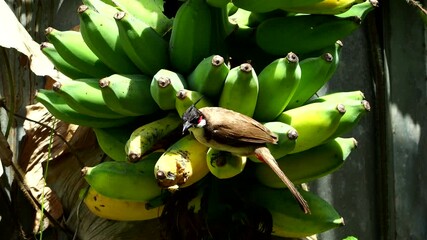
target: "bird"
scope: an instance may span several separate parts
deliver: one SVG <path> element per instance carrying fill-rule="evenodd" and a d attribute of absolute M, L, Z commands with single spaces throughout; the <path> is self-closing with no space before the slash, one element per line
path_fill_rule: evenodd
<path fill-rule="evenodd" d="M 220 107 L 205 107 L 198 109 L 194 106 L 197 102 L 191 106 L 182 114 L 183 125 L 182 134 L 190 132 L 195 138 L 199 142 L 209 147 L 223 151 L 227 151 L 239 156 L 254 156 L 262 162 L 266 163 L 275 173 L 289 189 L 298 202 L 305 214 L 310 213 L 310 209 L 307 202 L 293 184 L 283 172 L 267 147 L 266 143 L 276 144 L 279 138 L 262 124 L 254 119 L 238 112 L 228 109 Z"/>

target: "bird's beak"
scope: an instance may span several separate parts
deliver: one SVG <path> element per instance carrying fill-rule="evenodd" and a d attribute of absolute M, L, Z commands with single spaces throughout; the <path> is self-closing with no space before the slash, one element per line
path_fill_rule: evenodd
<path fill-rule="evenodd" d="M 185 134 L 188 130 L 191 126 L 192 128 L 192 124 L 189 122 L 187 121 L 183 123 L 182 135 L 183 134 Z"/>

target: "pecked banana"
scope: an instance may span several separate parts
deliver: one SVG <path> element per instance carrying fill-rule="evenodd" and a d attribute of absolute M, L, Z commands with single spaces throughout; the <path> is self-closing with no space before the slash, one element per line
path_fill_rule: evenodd
<path fill-rule="evenodd" d="M 51 114 L 58 119 L 63 121 L 67 123 L 77 124 L 78 125 L 96 128 L 107 128 L 109 127 L 120 126 L 131 122 L 135 119 L 132 117 L 128 117 L 116 119 L 95 117 L 79 113 L 68 105 L 62 97 L 53 91 L 43 89 L 39 89 L 35 97 L 36 100 L 44 105 Z"/>
<path fill-rule="evenodd" d="M 165 69 L 161 69 L 153 76 L 150 87 L 150 91 L 151 95 L 154 100 L 162 110 L 170 110 L 175 109 L 175 101 L 177 92 L 183 89 L 187 88 L 187 84 L 183 76 L 179 73 Z"/>
<path fill-rule="evenodd" d="M 254 118 L 260 121 L 270 121 L 274 119 L 282 113 L 298 88 L 298 86 L 303 74 L 300 66 L 298 57 L 294 53 L 290 52 L 286 57 L 277 59 L 263 69 L 258 75 L 259 87 L 259 93 L 254 114 Z"/>
<path fill-rule="evenodd" d="M 53 28 L 49 26 L 45 31 L 46 38 L 54 45 L 59 54 L 63 57 L 65 61 L 74 66 L 81 71 L 93 77 L 104 77 L 109 75 L 114 72 L 98 58 L 95 54 L 87 45 L 83 39 L 82 34 L 76 31 L 60 31 Z"/>
<path fill-rule="evenodd" d="M 125 149 L 129 161 L 134 162 L 140 160 L 144 154 L 152 148 L 158 141 L 174 131 L 182 124 L 181 118 L 175 114 L 170 114 L 162 118 L 143 125 L 133 131 L 128 140 L 126 144 Z"/>
<path fill-rule="evenodd" d="M 350 154 L 357 146 L 357 141 L 353 138 L 342 138 L 338 137 L 328 142 L 301 152 L 287 155 L 277 159 L 278 165 L 294 184 L 299 184 L 311 181 L 327 175 L 341 168 Z M 284 188 L 283 182 L 277 177 L 269 167 L 262 164 L 257 164 L 255 167 L 255 175 L 259 182 L 269 187 L 276 188 Z"/>
<path fill-rule="evenodd" d="M 163 188 L 173 191 L 178 190 L 176 189 L 190 186 L 205 176 L 209 171 L 206 162 L 206 155 L 208 147 L 199 142 L 191 135 L 186 135 L 169 147 L 158 160 L 154 168 L 154 173 L 159 185 Z"/>
<path fill-rule="evenodd" d="M 100 87 L 102 95 L 106 105 L 113 111 L 126 116 L 135 116 L 151 114 L 160 111 L 159 107 L 151 96 L 150 91 L 151 78 L 144 75 L 131 75 L 113 74 L 113 75 L 100 79 L 98 83 Z"/>
<path fill-rule="evenodd" d="M 110 109 L 103 98 L 102 93 L 98 85 L 98 79 L 90 78 L 86 79 L 77 79 L 72 81 L 56 82 L 53 85 L 53 90 L 62 97 L 69 106 L 79 112 L 93 117 L 110 118 L 116 119 L 126 117 L 123 115 L 115 112 Z"/>
<path fill-rule="evenodd" d="M 119 40 L 125 52 L 142 73 L 147 75 L 152 76 L 159 70 L 168 66 L 169 62 L 168 49 L 168 42 L 152 28 L 144 22 L 124 12 L 119 12 L 114 15 L 119 32 Z"/>
<path fill-rule="evenodd" d="M 108 197 L 118 199 L 132 201 L 148 201 L 161 195 L 162 189 L 157 185 L 157 181 L 152 174 L 153 168 L 157 160 L 162 154 L 162 152 L 154 152 L 144 157 L 144 159 L 136 163 L 116 161 L 109 161 L 100 163 L 92 167 L 85 167 L 82 169 L 82 173 L 85 179 L 91 187 L 101 194 Z"/>
<path fill-rule="evenodd" d="M 212 55 L 199 62 L 195 68 L 189 75 L 187 79 L 189 88 L 198 92 L 215 101 L 218 100 L 221 93 L 224 82 L 230 70 L 228 66 L 226 65 L 225 60 L 222 56 L 218 55 Z"/>
<path fill-rule="evenodd" d="M 81 78 L 87 78 L 91 77 L 91 76 L 83 72 L 79 69 L 72 65 L 67 61 L 60 55 L 52 44 L 48 42 L 43 42 L 40 46 L 40 48 L 44 55 L 52 62 L 55 67 L 55 68 L 63 74 L 72 79 Z"/>
<path fill-rule="evenodd" d="M 84 202 L 89 210 L 94 214 L 99 217 L 119 221 L 140 221 L 152 219 L 157 218 L 161 215 L 163 209 L 163 205 L 155 208 L 147 209 L 146 207 L 147 201 L 130 201 L 108 197 L 99 193 L 93 188 L 89 188 L 87 194 L 84 198 Z"/>
<path fill-rule="evenodd" d="M 172 68 L 178 72 L 185 75 L 191 72 L 203 58 L 210 56 L 212 34 L 211 21 L 211 14 L 210 7 L 205 0 L 187 0 L 179 8 L 174 18 L 169 45 L 170 60 Z"/>
<path fill-rule="evenodd" d="M 248 63 L 244 63 L 239 66 L 237 66 L 231 69 L 226 78 L 224 84 L 219 100 L 218 106 L 232 110 L 246 115 L 252 117 L 254 113 L 256 105 L 258 95 L 259 87 L 258 82 L 258 78 L 251 64 Z"/>
<path fill-rule="evenodd" d="M 290 125 L 295 128 L 298 133 L 298 137 L 295 148 L 289 153 L 295 153 L 303 151 L 319 145 L 329 138 L 338 127 L 340 119 L 341 119 L 346 111 L 344 104 L 332 102 L 324 102 L 322 103 L 315 103 L 284 111 L 275 121 L 283 122 Z"/>
<path fill-rule="evenodd" d="M 240 156 L 234 155 L 229 152 L 218 150 L 217 149 L 209 148 L 206 155 L 206 163 L 208 167 L 210 172 L 216 177 L 220 179 L 224 179 L 231 178 L 241 173 L 244 169 L 246 164 L 247 158 L 246 156 Z"/>
<path fill-rule="evenodd" d="M 78 13 L 80 21 L 80 31 L 85 43 L 100 60 L 117 73 L 126 74 L 130 74 L 141 73 L 138 69 L 126 54 L 121 43 L 119 40 L 119 30 L 112 16 L 110 17 L 103 15 L 85 5 L 81 5 L 78 9 Z"/>

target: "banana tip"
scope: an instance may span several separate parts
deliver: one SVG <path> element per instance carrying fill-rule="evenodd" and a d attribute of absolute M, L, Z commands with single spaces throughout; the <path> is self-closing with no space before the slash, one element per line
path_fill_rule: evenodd
<path fill-rule="evenodd" d="M 88 174 L 89 168 L 87 167 L 83 167 L 81 170 L 81 174 L 83 177 L 87 175 Z"/>
<path fill-rule="evenodd" d="M 86 5 L 80 5 L 77 10 L 77 11 L 79 14 L 84 12 L 88 9 L 90 8 Z"/>
<path fill-rule="evenodd" d="M 115 20 L 120 20 L 124 18 L 126 14 L 126 13 L 122 11 L 118 11 L 120 12 L 115 13 L 113 17 L 114 17 Z"/>
<path fill-rule="evenodd" d="M 106 78 L 101 78 L 103 79 L 100 79 L 98 83 L 99 83 L 100 88 L 104 88 L 109 86 L 110 85 L 110 81 Z"/>

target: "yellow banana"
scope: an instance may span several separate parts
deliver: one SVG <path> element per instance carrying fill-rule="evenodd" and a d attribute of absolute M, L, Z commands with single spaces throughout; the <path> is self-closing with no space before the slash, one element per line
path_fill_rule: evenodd
<path fill-rule="evenodd" d="M 159 186 L 173 191 L 179 188 L 190 186 L 205 176 L 209 171 L 205 160 L 208 147 L 200 143 L 191 135 L 186 135 L 168 148 L 158 160 L 154 168 L 154 173 L 157 179 Z"/>
<path fill-rule="evenodd" d="M 83 201 L 91 212 L 99 217 L 119 221 L 137 221 L 148 220 L 156 218 L 160 216 L 163 209 L 163 205 L 155 208 L 147 209 L 146 206 L 147 202 L 135 201 L 130 201 L 108 197 L 101 194 L 94 189 L 95 188 L 90 187 Z"/>

